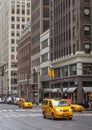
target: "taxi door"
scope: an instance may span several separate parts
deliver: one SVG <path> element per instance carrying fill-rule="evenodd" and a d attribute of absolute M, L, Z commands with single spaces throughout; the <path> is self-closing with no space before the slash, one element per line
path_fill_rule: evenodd
<path fill-rule="evenodd" d="M 48 102 L 47 115 L 49 117 L 51 117 L 52 113 L 53 105 L 52 107 L 52 102 L 50 101 Z"/>

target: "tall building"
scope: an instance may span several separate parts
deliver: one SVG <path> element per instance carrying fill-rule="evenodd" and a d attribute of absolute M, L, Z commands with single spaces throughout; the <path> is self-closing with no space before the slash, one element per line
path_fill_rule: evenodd
<path fill-rule="evenodd" d="M 25 28 L 20 37 L 18 40 L 18 80 L 17 78 L 18 84 L 18 93 L 19 97 L 24 97 L 31 98 L 31 90 L 32 92 L 31 85 L 31 26 L 29 22 L 28 24 L 26 24 Z"/>
<path fill-rule="evenodd" d="M 43 91 L 42 95 L 45 96 L 40 98 L 50 97 L 49 96 L 49 84 L 50 76 L 48 75 L 50 63 L 50 40 L 49 29 L 47 30 L 43 33 L 40 35 L 40 76 L 41 88 L 39 88 L 43 90 Z"/>
<path fill-rule="evenodd" d="M 49 0 L 31 0 L 31 30 L 32 44 L 32 48 L 31 63 L 32 63 L 31 67 L 32 71 L 31 69 L 32 77 L 32 84 L 33 88 L 37 88 L 34 91 L 32 99 L 32 100 L 36 101 L 35 100 L 39 99 L 39 91 L 38 91 L 41 86 L 40 83 L 40 34 L 41 34 L 49 28 Z"/>
<path fill-rule="evenodd" d="M 17 95 L 17 62 L 17 39 L 21 33 L 24 28 L 25 24 L 30 20 L 31 20 L 31 1 L 29 0 L 2 0 L 2 4 L 0 6 L 0 39 L 0 66 L 3 66 L 4 70 L 3 82 L 2 84 L 3 88 L 3 92 L 4 96 L 7 95 L 7 96 L 12 95 Z"/>
<path fill-rule="evenodd" d="M 55 71 L 55 76 L 53 80 L 51 80 L 50 84 L 53 89 L 59 88 L 61 95 L 64 94 L 63 96 L 65 96 L 65 95 L 73 100 L 73 102 L 84 103 L 86 99 L 87 100 L 92 100 L 92 0 L 51 0 L 50 3 L 50 46 L 51 50 L 50 51 L 50 55 L 53 67 Z M 63 91 L 66 90 L 65 92 Z"/>

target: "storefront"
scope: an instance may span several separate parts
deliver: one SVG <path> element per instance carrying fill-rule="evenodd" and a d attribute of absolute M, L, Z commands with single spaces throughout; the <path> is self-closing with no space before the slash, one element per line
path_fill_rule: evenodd
<path fill-rule="evenodd" d="M 88 101 L 92 100 L 92 87 L 83 87 L 84 95 L 84 101 Z"/>

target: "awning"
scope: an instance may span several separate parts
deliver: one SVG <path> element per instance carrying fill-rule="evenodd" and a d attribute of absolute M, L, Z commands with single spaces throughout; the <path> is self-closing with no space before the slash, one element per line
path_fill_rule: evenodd
<path fill-rule="evenodd" d="M 72 87 L 68 89 L 67 92 L 67 93 L 71 93 L 75 91 L 77 87 Z"/>
<path fill-rule="evenodd" d="M 50 88 L 45 88 L 44 91 L 47 92 L 51 92 L 53 90 Z"/>
<path fill-rule="evenodd" d="M 92 87 L 83 87 L 83 89 L 85 93 L 92 92 Z"/>
<path fill-rule="evenodd" d="M 52 89 L 53 94 L 55 92 L 58 93 L 56 92 L 61 92 L 61 89 L 59 88 L 56 88 Z M 63 88 L 63 92 L 64 92 L 69 88 Z"/>

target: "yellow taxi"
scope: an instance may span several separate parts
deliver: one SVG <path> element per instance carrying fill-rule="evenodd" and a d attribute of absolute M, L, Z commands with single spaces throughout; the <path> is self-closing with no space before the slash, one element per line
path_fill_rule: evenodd
<path fill-rule="evenodd" d="M 76 111 L 81 112 L 85 110 L 84 107 L 78 104 L 71 104 L 73 103 L 70 104 L 73 112 Z"/>
<path fill-rule="evenodd" d="M 67 99 L 63 99 L 61 100 L 65 101 L 70 104 L 71 108 L 73 112 L 76 111 L 81 112 L 85 110 L 85 108 L 81 105 L 73 103 L 69 100 Z"/>
<path fill-rule="evenodd" d="M 18 105 L 19 107 L 28 108 L 32 108 L 33 106 L 32 101 L 31 103 L 30 99 L 28 99 L 20 98 L 19 103 L 18 101 Z"/>
<path fill-rule="evenodd" d="M 42 113 L 44 118 L 48 118 L 46 117 L 53 119 L 53 120 L 57 118 L 69 118 L 67 119 L 72 120 L 73 114 L 72 110 L 70 106 L 67 102 L 59 100 L 53 99 L 44 99 L 42 103 Z"/>

